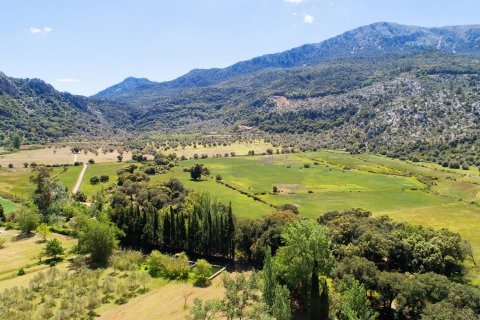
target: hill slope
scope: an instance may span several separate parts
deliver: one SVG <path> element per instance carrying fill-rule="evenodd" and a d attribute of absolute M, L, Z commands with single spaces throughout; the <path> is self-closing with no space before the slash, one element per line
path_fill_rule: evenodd
<path fill-rule="evenodd" d="M 11 78 L 0 72 L 0 142 L 5 139 L 9 139 L 17 133 L 23 136 L 24 142 L 33 143 L 45 141 L 54 141 L 71 137 L 108 136 L 114 134 L 119 134 L 122 130 L 115 129 L 115 124 L 128 126 L 130 122 L 128 113 L 124 112 L 123 105 L 119 103 L 104 101 L 58 92 L 50 85 L 39 79 L 21 79 Z M 115 122 L 110 119 L 117 119 Z"/>

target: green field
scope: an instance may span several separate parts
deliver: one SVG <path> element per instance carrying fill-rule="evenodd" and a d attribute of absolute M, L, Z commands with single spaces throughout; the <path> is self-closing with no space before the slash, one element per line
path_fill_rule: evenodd
<path fill-rule="evenodd" d="M 318 152 L 313 152 L 268 156 L 213 158 L 181 161 L 170 173 L 152 176 L 150 183 L 154 185 L 173 177 L 181 180 L 186 188 L 201 192 L 209 191 L 214 198 L 224 203 L 231 203 L 235 215 L 241 218 L 256 218 L 274 211 L 272 207 L 284 204 L 293 204 L 298 207 L 301 215 L 314 219 L 328 211 L 361 208 L 372 211 L 374 215 L 386 214 L 398 221 L 404 221 L 438 228 L 445 227 L 461 233 L 465 239 L 469 240 L 476 256 L 480 256 L 480 235 L 477 231 L 480 219 L 480 177 L 477 170 L 458 170 L 443 168 L 437 164 L 408 162 L 371 154 L 352 155 L 339 151 L 323 150 Z M 116 182 L 116 170 L 128 164 L 115 162 L 89 165 L 79 190 L 91 195 Z M 28 182 L 31 169 L 16 168 L 12 170 L 4 169 L 0 170 L 0 191 L 7 192 L 27 199 L 33 187 Z M 82 167 L 69 167 L 65 172 L 63 168 L 55 168 L 55 174 L 71 191 L 80 173 Z M 188 172 L 182 171 L 196 163 L 204 163 L 211 171 L 211 177 L 202 177 L 201 181 L 192 181 Z M 110 182 L 90 185 L 91 176 L 105 174 L 110 176 Z M 217 174 L 222 176 L 223 181 L 237 190 L 216 182 L 214 178 Z M 258 197 L 268 204 L 255 200 L 239 191 Z M 275 185 L 278 190 L 276 194 L 271 191 Z"/>
<path fill-rule="evenodd" d="M 115 184 L 117 180 L 117 170 L 128 165 L 124 163 L 114 162 L 109 163 L 97 163 L 92 165 L 88 165 L 88 167 L 83 178 L 79 191 L 81 191 L 88 195 L 91 195 L 107 187 L 112 184 Z M 99 176 L 103 174 L 109 175 L 110 181 L 103 183 L 99 183 L 93 186 L 90 182 L 90 179 L 94 176 Z M 80 169 L 77 175 L 77 179 L 80 172 Z"/>
<path fill-rule="evenodd" d="M 203 163 L 210 169 L 212 178 L 219 173 L 225 182 L 240 190 L 256 195 L 267 202 L 274 205 L 295 204 L 302 215 L 314 219 L 325 212 L 353 208 L 362 208 L 372 211 L 374 215 L 386 214 L 396 220 L 438 228 L 445 227 L 460 233 L 463 237 L 471 242 L 475 256 L 480 256 L 480 234 L 478 230 L 480 219 L 480 177 L 470 170 L 445 170 L 441 166 L 411 163 L 370 154 L 352 155 L 343 152 L 327 151 L 294 154 L 237 158 L 221 158 L 183 161 L 179 164 L 184 167 L 189 167 L 195 163 Z M 208 178 L 204 178 L 199 182 L 192 182 L 189 176 L 180 166 L 170 175 L 181 179 L 187 187 L 199 191 L 209 191 L 221 201 L 231 199 L 236 216 L 246 218 L 256 218 L 272 210 L 269 206 L 247 197 Z M 430 188 L 422 182 L 426 178 L 433 182 Z M 273 195 L 273 185 L 280 191 Z M 164 175 L 153 179 L 165 179 Z"/>
<path fill-rule="evenodd" d="M 6 199 L 0 197 L 0 206 L 1 204 L 3 208 L 5 213 L 9 213 L 13 211 L 19 207 L 19 205 L 13 202 Z"/>

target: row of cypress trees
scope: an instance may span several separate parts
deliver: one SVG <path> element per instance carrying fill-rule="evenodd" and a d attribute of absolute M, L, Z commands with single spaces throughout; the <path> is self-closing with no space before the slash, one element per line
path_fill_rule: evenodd
<path fill-rule="evenodd" d="M 132 203 L 125 207 L 116 207 L 112 219 L 124 234 L 121 240 L 121 246 L 146 250 L 160 249 L 164 251 L 177 252 L 184 251 L 190 254 L 212 257 L 219 257 L 234 259 L 235 244 L 234 240 L 235 226 L 231 205 L 227 206 L 212 200 L 207 192 L 191 199 L 191 205 L 171 205 L 159 210 L 150 205 L 142 206 Z"/>

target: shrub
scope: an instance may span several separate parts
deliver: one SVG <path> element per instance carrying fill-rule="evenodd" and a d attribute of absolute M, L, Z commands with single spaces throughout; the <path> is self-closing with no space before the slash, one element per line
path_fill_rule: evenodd
<path fill-rule="evenodd" d="M 303 166 L 305 168 L 310 168 L 310 164 L 308 163 L 304 163 Z"/>
<path fill-rule="evenodd" d="M 156 174 L 156 168 L 152 166 L 148 167 L 144 170 L 145 174 L 152 175 Z"/>
<path fill-rule="evenodd" d="M 96 176 L 94 176 L 90 178 L 90 182 L 93 186 L 94 185 L 100 182 L 100 179 Z"/>
<path fill-rule="evenodd" d="M 92 159 L 90 159 L 89 158 L 88 163 L 93 164 L 96 162 Z"/>
<path fill-rule="evenodd" d="M 197 262 L 193 271 L 194 275 L 195 282 L 195 286 L 204 287 L 210 285 L 211 281 L 209 278 L 211 276 L 212 272 L 212 265 L 205 260 L 200 258 Z"/>
<path fill-rule="evenodd" d="M 222 180 L 222 176 L 219 174 L 217 174 L 215 179 L 217 180 L 215 181 L 221 181 Z"/>
<path fill-rule="evenodd" d="M 149 274 L 153 277 L 164 277 L 170 279 L 184 279 L 188 278 L 189 266 L 188 259 L 185 254 L 181 254 L 175 257 L 169 256 L 163 254 L 158 251 L 154 250 L 147 259 L 147 265 Z"/>
<path fill-rule="evenodd" d="M 278 191 L 278 187 L 274 185 L 272 188 L 272 192 L 275 193 L 279 192 Z"/>
<path fill-rule="evenodd" d="M 100 182 L 108 182 L 109 180 L 109 176 L 105 174 L 102 174 L 100 177 Z"/>
<path fill-rule="evenodd" d="M 17 273 L 18 276 L 22 276 L 26 274 L 24 269 L 22 268 L 20 268 Z"/>
<path fill-rule="evenodd" d="M 73 199 L 79 202 L 85 202 L 87 201 L 87 197 L 86 194 L 80 191 L 79 191 L 73 195 Z"/>

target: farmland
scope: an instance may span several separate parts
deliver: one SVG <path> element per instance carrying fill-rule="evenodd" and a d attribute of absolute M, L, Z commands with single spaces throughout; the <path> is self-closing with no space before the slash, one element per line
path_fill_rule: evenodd
<path fill-rule="evenodd" d="M 269 210 L 268 206 L 245 196 L 238 191 L 249 193 L 272 205 L 293 204 L 298 207 L 301 215 L 314 219 L 325 212 L 335 210 L 342 210 L 357 207 L 372 211 L 375 216 L 385 214 L 396 220 L 438 228 L 445 227 L 460 233 L 463 237 L 471 242 L 475 256 L 480 256 L 480 237 L 477 231 L 480 208 L 478 204 L 478 197 L 480 190 L 480 178 L 476 171 L 446 170 L 440 166 L 411 163 L 368 154 L 360 155 L 351 155 L 343 152 L 323 151 L 321 152 L 237 158 L 221 158 L 183 161 L 169 176 L 180 178 L 187 187 L 199 191 L 211 191 L 219 200 L 231 199 L 235 214 L 243 218 L 256 218 Z M 191 181 L 188 173 L 182 172 L 182 167 L 188 167 L 198 162 L 203 163 L 211 172 L 211 178 L 202 177 L 202 181 Z M 238 190 L 234 190 L 214 181 L 215 175 L 220 175 L 225 183 Z M 273 186 L 279 190 L 273 194 Z"/>
<path fill-rule="evenodd" d="M 431 163 L 416 163 L 398 160 L 372 154 L 353 155 L 340 151 L 324 151 L 276 155 L 210 158 L 180 161 L 169 173 L 150 176 L 150 184 L 155 185 L 171 178 L 179 178 L 186 188 L 201 192 L 210 192 L 213 198 L 224 203 L 231 203 L 235 215 L 240 218 L 254 219 L 272 212 L 274 206 L 292 204 L 298 207 L 301 215 L 313 219 L 328 211 L 361 208 L 369 210 L 376 216 L 385 214 L 395 220 L 439 228 L 446 227 L 459 233 L 471 243 L 475 256 L 480 256 L 480 236 L 477 231 L 479 216 L 480 178 L 477 169 L 466 170 L 445 168 Z M 116 171 L 128 164 L 111 161 L 89 165 L 79 190 L 90 196 L 116 182 Z M 0 171 L 0 191 L 28 199 L 34 187 L 27 181 L 32 169 L 17 168 L 9 169 L 3 167 Z M 54 175 L 70 190 L 74 187 L 82 166 L 70 166 L 65 168 L 54 168 Z M 184 170 L 196 163 L 203 163 L 211 172 L 210 177 L 204 176 L 198 181 L 191 180 L 189 173 Z M 91 185 L 90 177 L 108 174 L 110 181 Z M 2 199 L 8 212 L 14 206 L 10 201 Z M 248 150 L 253 146 L 237 145 L 235 151 Z M 257 148 L 265 148 L 266 144 L 257 143 Z M 221 182 L 216 181 L 217 174 L 222 178 Z M 216 150 L 214 154 L 227 152 Z M 197 152 L 206 152 L 198 147 Z"/>

